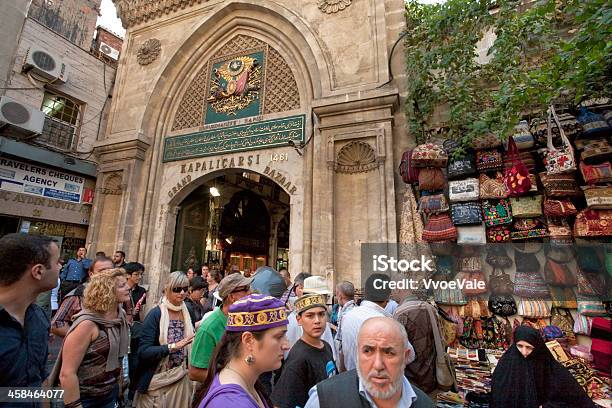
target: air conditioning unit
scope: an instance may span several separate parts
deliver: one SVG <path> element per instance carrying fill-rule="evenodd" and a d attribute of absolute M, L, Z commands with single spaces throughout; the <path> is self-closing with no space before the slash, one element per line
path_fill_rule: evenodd
<path fill-rule="evenodd" d="M 26 55 L 24 67 L 24 71 L 30 70 L 38 75 L 55 82 L 65 83 L 67 80 L 68 65 L 56 56 L 36 46 L 31 46 Z"/>
<path fill-rule="evenodd" d="M 112 47 L 106 43 L 105 42 L 101 42 L 99 48 L 100 52 L 116 60 L 118 60 L 120 51 Z"/>
<path fill-rule="evenodd" d="M 4 128 L 7 124 L 12 133 L 25 134 L 31 135 L 34 134 L 41 134 L 43 129 L 45 118 L 45 114 L 41 111 L 33 107 L 14 100 L 6 95 L 0 98 L 0 124 Z"/>

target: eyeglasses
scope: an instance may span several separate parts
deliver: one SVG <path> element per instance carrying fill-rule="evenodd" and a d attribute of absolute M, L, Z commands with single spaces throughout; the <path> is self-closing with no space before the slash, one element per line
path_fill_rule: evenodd
<path fill-rule="evenodd" d="M 189 288 L 190 287 L 187 286 L 183 287 L 178 287 L 172 288 L 172 292 L 177 293 L 177 294 L 183 292 L 187 293 Z"/>

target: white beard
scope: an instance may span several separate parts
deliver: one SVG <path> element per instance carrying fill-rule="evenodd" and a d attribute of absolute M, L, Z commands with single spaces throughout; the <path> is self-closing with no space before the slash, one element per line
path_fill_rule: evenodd
<path fill-rule="evenodd" d="M 367 392 L 371 396 L 376 399 L 380 399 L 385 400 L 390 398 L 403 388 L 403 375 L 401 375 L 390 385 L 386 391 L 382 391 L 374 384 L 369 381 L 368 376 L 363 374 L 360 369 L 359 364 L 357 364 L 357 372 L 359 377 L 363 383 Z M 383 373 L 388 375 L 385 370 Z M 400 372 L 403 374 L 403 370 Z M 381 372 L 376 374 L 382 374 Z"/>

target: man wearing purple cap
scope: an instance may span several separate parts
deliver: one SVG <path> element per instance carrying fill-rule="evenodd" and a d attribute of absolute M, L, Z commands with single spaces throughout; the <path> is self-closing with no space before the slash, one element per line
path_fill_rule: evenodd
<path fill-rule="evenodd" d="M 193 344 L 190 362 L 189 375 L 190 379 L 194 381 L 203 382 L 206 380 L 209 364 L 213 351 L 223 335 L 225 331 L 230 306 L 239 299 L 250 294 L 250 285 L 253 278 L 246 278 L 239 274 L 231 274 L 222 279 L 217 288 L 218 294 L 223 302 L 221 307 L 217 307 L 212 313 L 201 325 L 198 329 Z"/>
<path fill-rule="evenodd" d="M 337 372 L 333 357 L 331 345 L 321 339 L 327 323 L 327 311 L 324 296 L 319 294 L 308 294 L 296 299 L 294 306 L 298 324 L 302 327 L 303 333 L 301 337 L 290 350 L 279 379 L 274 388 L 271 398 L 275 407 L 286 408 L 303 407 L 308 399 L 308 392 L 311 387 L 333 375 Z"/>

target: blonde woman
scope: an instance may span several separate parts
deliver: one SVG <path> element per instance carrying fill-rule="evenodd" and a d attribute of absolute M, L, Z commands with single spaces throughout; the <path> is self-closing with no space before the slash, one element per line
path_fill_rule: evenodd
<path fill-rule="evenodd" d="M 189 279 L 183 272 L 177 271 L 169 275 L 164 288 L 164 296 L 160 304 L 151 310 L 144 320 L 140 338 L 139 359 L 137 371 L 137 395 L 135 399 L 135 406 L 139 408 L 157 407 L 156 408 L 187 407 L 191 404 L 192 390 L 192 384 L 188 376 L 188 356 L 190 352 L 190 345 L 194 337 L 193 327 L 187 306 L 184 301 L 188 294 L 189 286 Z"/>
<path fill-rule="evenodd" d="M 129 299 L 129 290 L 125 270 L 117 268 L 104 271 L 92 277 L 84 293 L 83 310 L 74 316 L 74 320 L 67 334 L 52 374 L 52 381 L 59 377 L 61 388 L 65 390 L 64 399 L 66 408 L 80 407 L 113 408 L 117 402 L 119 390 L 118 380 L 121 370 L 121 359 L 128 353 L 129 339 L 129 325 L 121 304 Z"/>

